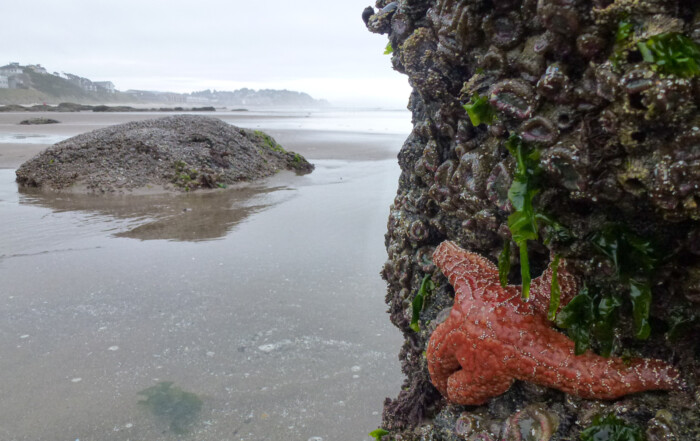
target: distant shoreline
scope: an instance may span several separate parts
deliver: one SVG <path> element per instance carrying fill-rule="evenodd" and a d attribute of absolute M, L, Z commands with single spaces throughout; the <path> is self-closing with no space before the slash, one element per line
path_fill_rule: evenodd
<path fill-rule="evenodd" d="M 84 111 L 99 112 L 200 112 L 215 112 L 216 108 L 212 106 L 196 107 L 187 108 L 185 107 L 136 107 L 120 105 L 115 106 L 101 105 L 86 105 L 74 103 L 62 103 L 57 105 L 49 105 L 45 104 L 39 105 L 31 105 L 27 106 L 11 104 L 0 106 L 0 112 L 80 112 Z M 247 111 L 248 109 L 240 108 L 242 109 L 232 109 L 226 111 Z"/>

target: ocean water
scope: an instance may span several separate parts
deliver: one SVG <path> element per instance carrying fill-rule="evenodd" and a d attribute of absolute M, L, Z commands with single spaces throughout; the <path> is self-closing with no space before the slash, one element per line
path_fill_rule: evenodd
<path fill-rule="evenodd" d="M 53 144 L 67 139 L 70 136 L 62 134 L 37 134 L 15 133 L 0 133 L 0 144 L 7 144 L 11 143 L 16 144 Z"/>
<path fill-rule="evenodd" d="M 246 127 L 264 127 L 269 130 L 282 130 L 286 129 L 324 131 L 407 135 L 412 129 L 410 112 L 406 110 L 377 110 L 373 109 L 357 110 L 344 110 L 305 111 L 291 112 L 286 111 L 248 112 L 232 112 L 216 113 L 216 117 L 220 115 L 225 119 L 231 115 L 238 118 L 242 117 L 249 121 L 243 122 L 239 119 L 237 124 Z M 259 122 L 256 117 L 263 117 Z"/>
<path fill-rule="evenodd" d="M 383 241 L 389 207 L 395 194 L 399 171 L 395 157 L 407 132 L 400 133 L 399 115 L 373 112 L 358 116 L 247 115 L 243 120 L 263 130 L 279 131 L 278 141 L 298 151 L 304 150 L 317 169 L 304 177 L 285 172 L 240 191 L 144 197 L 103 197 L 37 193 L 16 188 L 13 170 L 0 170 L 0 355 L 0 439 L 21 441 L 88 440 L 217 440 L 371 440 L 367 433 L 379 426 L 383 398 L 399 394 L 402 378 L 397 356 L 403 339 L 389 322 L 384 299 L 386 286 L 378 274 L 386 258 Z M 67 133 L 120 121 L 130 115 L 77 115 L 61 129 Z M 351 159 L 344 158 L 345 149 L 356 152 Z"/>
<path fill-rule="evenodd" d="M 215 112 L 193 112 L 189 114 L 212 116 L 241 127 L 274 131 L 285 130 L 335 132 L 361 134 L 407 135 L 412 129 L 410 112 L 406 110 L 383 110 L 373 109 L 355 110 L 351 109 L 309 110 L 287 110 L 239 111 L 221 109 Z M 50 145 L 86 131 L 128 121 L 163 117 L 173 114 L 162 112 L 143 112 L 109 113 L 80 112 L 78 113 L 0 113 L 0 144 L 35 144 Z M 32 126 L 18 125 L 18 121 L 37 116 L 58 119 L 61 124 L 36 125 Z"/>

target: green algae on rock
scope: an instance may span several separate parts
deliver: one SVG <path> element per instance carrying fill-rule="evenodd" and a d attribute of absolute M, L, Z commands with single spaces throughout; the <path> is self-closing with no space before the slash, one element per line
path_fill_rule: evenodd
<path fill-rule="evenodd" d="M 446 404 L 431 386 L 423 355 L 431 328 L 452 304 L 453 291 L 426 257 L 445 239 L 499 263 L 502 281 L 519 284 L 529 277 L 510 269 L 523 268 L 522 254 L 505 252 L 516 241 L 508 219 L 518 211 L 508 194 L 519 187 L 517 157 L 509 153 L 505 141 L 515 134 L 539 154 L 537 191 L 531 193 L 533 239 L 525 240 L 530 277 L 537 277 L 557 255 L 588 285 L 588 299 L 577 300 L 583 312 L 556 317 L 581 336 L 578 344 L 605 354 L 663 359 L 680 369 L 690 390 L 697 387 L 698 353 L 693 343 L 700 330 L 700 249 L 700 80 L 694 72 L 695 49 L 700 42 L 700 3 L 675 0 L 403 0 L 396 2 L 379 0 L 367 21 L 369 31 L 389 35 L 394 69 L 407 75 L 413 90 L 409 102 L 415 125 L 397 158 L 402 171 L 397 195 L 390 211 L 386 241 L 388 259 L 381 273 L 388 283 L 387 301 L 392 321 L 407 338 L 400 355 L 406 380 L 397 398 L 385 401 L 382 426 L 396 439 L 469 439 L 455 435 L 443 415 L 459 415 L 465 409 Z M 592 404 L 518 382 L 507 393 L 478 408 L 489 419 L 504 420 L 516 410 L 544 401 L 560 416 L 559 428 L 550 440 L 577 439 Z M 651 410 L 629 414 L 629 422 L 645 428 L 656 410 L 665 408 L 678 415 L 679 441 L 700 439 L 700 412 L 691 392 L 643 393 L 600 405 L 605 410 L 619 403 Z M 419 315 L 420 334 L 411 330 L 411 297 L 428 273 L 437 286 Z M 477 104 L 477 97 L 486 97 L 496 116 L 489 125 L 471 117 L 464 105 Z M 663 253 L 650 253 L 654 265 L 645 265 L 645 240 L 661 245 Z M 623 257 L 609 246 L 631 249 L 636 258 Z M 615 224 L 618 236 L 605 234 Z"/>
<path fill-rule="evenodd" d="M 582 431 L 580 437 L 581 441 L 644 441 L 645 437 L 641 427 L 629 424 L 612 414 L 603 417 L 599 415 L 594 418 L 591 426 Z"/>
<path fill-rule="evenodd" d="M 180 115 L 127 123 L 96 130 L 59 142 L 25 163 L 16 172 L 19 185 L 50 190 L 101 193 L 125 192 L 153 187 L 162 187 L 167 190 L 182 191 L 220 188 L 233 184 L 263 178 L 285 169 L 308 174 L 314 167 L 298 154 L 286 151 L 268 134 L 236 127 L 216 118 L 190 115 Z"/>

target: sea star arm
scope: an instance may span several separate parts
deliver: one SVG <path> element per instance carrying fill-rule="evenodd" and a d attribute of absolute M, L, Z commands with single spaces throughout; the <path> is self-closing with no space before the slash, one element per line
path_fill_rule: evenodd
<path fill-rule="evenodd" d="M 589 351 L 579 355 L 574 355 L 574 343 L 564 335 L 550 328 L 541 327 L 535 337 L 518 343 L 517 348 L 518 355 L 509 361 L 507 371 L 518 379 L 557 389 L 576 396 L 593 399 L 612 399 L 632 393 L 648 390 L 664 390 L 677 389 L 681 384 L 679 372 L 669 364 L 660 360 L 635 358 L 626 362 L 617 357 L 606 358 Z"/>
<path fill-rule="evenodd" d="M 459 312 L 450 316 L 444 326 L 438 327 L 431 338 L 426 353 L 429 371 L 433 384 L 451 402 L 464 405 L 479 405 L 485 403 L 489 398 L 506 392 L 514 381 L 514 377 L 505 371 L 507 367 L 502 358 L 502 351 L 498 342 L 491 340 L 478 341 L 469 339 L 460 325 L 463 317 Z"/>
<path fill-rule="evenodd" d="M 433 255 L 433 261 L 443 272 L 447 276 L 450 283 L 454 288 L 457 294 L 461 293 L 468 294 L 469 297 L 474 296 L 478 296 L 483 290 L 484 285 L 498 283 L 499 277 L 497 267 L 489 260 L 477 254 L 468 252 L 461 248 L 451 241 L 443 241 L 436 249 Z"/>
<path fill-rule="evenodd" d="M 533 280 L 531 284 L 531 291 L 532 295 L 530 300 L 536 313 L 545 317 L 548 315 L 550 304 L 553 270 L 551 265 L 538 277 Z M 579 288 L 579 283 L 578 278 L 569 271 L 567 261 L 561 260 L 558 265 L 557 278 L 560 290 L 560 304 L 557 312 L 569 303 L 578 292 Z M 515 289 L 520 290 L 519 286 Z"/>

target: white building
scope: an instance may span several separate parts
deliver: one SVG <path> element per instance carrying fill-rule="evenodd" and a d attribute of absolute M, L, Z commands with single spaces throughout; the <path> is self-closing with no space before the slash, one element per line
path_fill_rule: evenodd
<path fill-rule="evenodd" d="M 0 89 L 5 89 L 9 88 L 9 80 L 7 76 L 1 75 L 0 76 Z"/>
<path fill-rule="evenodd" d="M 0 75 L 3 75 L 9 77 L 16 75 L 19 75 L 23 73 L 23 70 L 19 63 L 14 63 L 14 62 L 4 66 L 0 67 Z"/>

